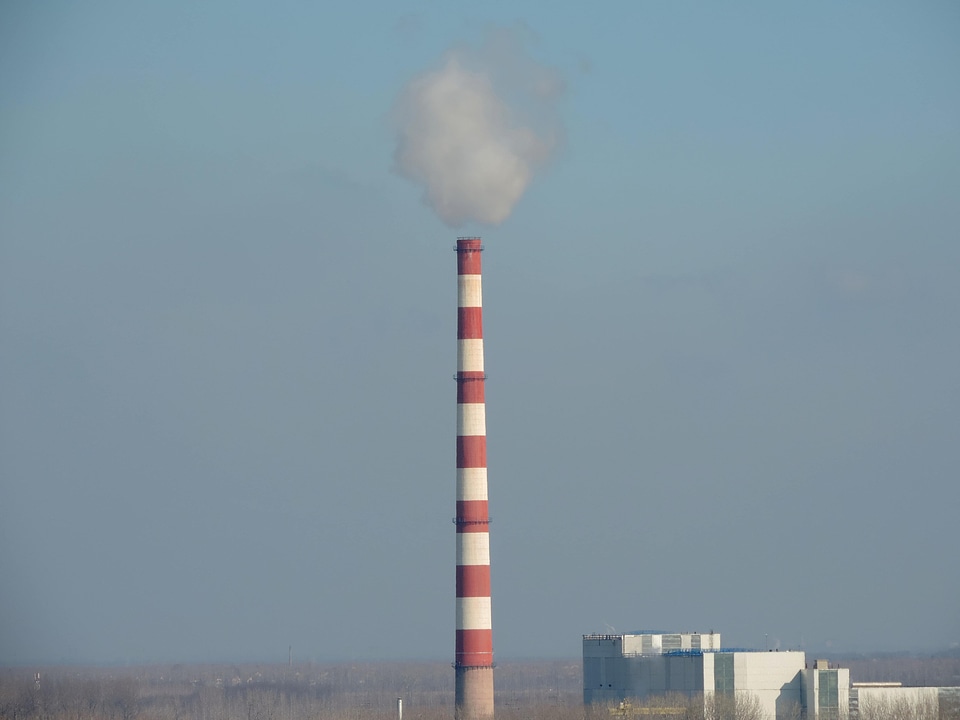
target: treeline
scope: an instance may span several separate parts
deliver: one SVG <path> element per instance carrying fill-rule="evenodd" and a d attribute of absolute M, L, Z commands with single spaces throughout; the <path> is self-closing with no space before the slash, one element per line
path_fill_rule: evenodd
<path fill-rule="evenodd" d="M 386 663 L 267 665 L 181 665 L 123 668 L 42 668 L 38 680 L 35 669 L 0 669 L 0 720 L 391 720 L 397 717 L 397 697 L 403 698 L 404 720 L 439 720 L 453 717 L 453 672 L 448 663 Z M 501 662 L 496 672 L 497 720 L 610 720 L 617 717 L 650 720 L 760 720 L 757 704 L 750 696 L 723 698 L 668 696 L 610 706 L 582 706 L 582 673 L 580 660 Z M 852 681 L 899 681 L 905 685 L 960 686 L 960 658 L 954 656 L 926 658 L 893 656 L 877 658 L 833 658 L 850 669 Z M 902 702 L 860 707 L 860 720 L 960 720 L 960 697 L 935 709 Z M 799 708 L 791 709 L 786 720 L 801 720 Z"/>
<path fill-rule="evenodd" d="M 403 698 L 404 720 L 436 720 L 453 717 L 453 672 L 448 663 L 360 663 L 348 665 L 183 665 L 121 669 L 88 669 L 54 668 L 41 671 L 39 682 L 33 671 L 0 669 L 0 718 L 14 720 L 232 720 L 391 720 L 397 717 L 397 698 Z M 509 720 L 513 718 L 583 720 L 580 663 L 573 661 L 505 663 L 497 671 L 498 718 Z"/>
<path fill-rule="evenodd" d="M 117 678 L 84 679 L 64 677 L 47 678 L 42 681 L 15 671 L 7 671 L 0 674 L 0 718 L 12 720 L 67 718 L 82 720 L 86 718 L 132 720 L 140 715 L 142 702 L 139 684 L 135 678 Z"/>

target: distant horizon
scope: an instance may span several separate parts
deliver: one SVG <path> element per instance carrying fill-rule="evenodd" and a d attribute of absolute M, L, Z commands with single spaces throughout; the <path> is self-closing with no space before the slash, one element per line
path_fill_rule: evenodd
<path fill-rule="evenodd" d="M 93 662 L 62 660 L 55 661 L 45 660 L 17 663 L 0 663 L 0 668 L 17 669 L 32 667 L 75 667 L 79 668 L 164 667 L 176 665 L 196 666 L 237 665 L 254 665 L 283 666 L 288 664 L 287 658 L 274 660 L 264 659 L 234 659 L 124 660 Z M 861 651 L 815 648 L 784 647 L 766 650 L 759 648 L 740 646 L 722 646 L 719 652 L 735 650 L 755 652 L 801 651 L 808 654 L 819 653 L 819 658 L 858 658 L 910 656 L 921 657 L 960 656 L 960 644 L 955 643 L 941 648 Z M 425 664 L 451 664 L 450 658 L 407 657 L 383 658 L 362 657 L 352 658 L 317 657 L 306 659 L 298 659 L 294 653 L 292 666 L 303 665 L 394 664 L 400 663 Z M 582 655 L 570 656 L 505 656 L 496 658 L 497 663 L 553 662 L 581 662 Z M 633 634 L 616 632 L 611 634 Z"/>

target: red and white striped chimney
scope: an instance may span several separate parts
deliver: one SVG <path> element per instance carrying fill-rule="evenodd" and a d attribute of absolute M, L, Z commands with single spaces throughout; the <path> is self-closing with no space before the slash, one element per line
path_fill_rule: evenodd
<path fill-rule="evenodd" d="M 458 277 L 457 430 L 456 564 L 456 627 L 455 692 L 456 716 L 465 720 L 491 718 L 494 713 L 494 702 L 487 477 L 481 275 L 481 238 L 463 237 L 457 240 Z"/>

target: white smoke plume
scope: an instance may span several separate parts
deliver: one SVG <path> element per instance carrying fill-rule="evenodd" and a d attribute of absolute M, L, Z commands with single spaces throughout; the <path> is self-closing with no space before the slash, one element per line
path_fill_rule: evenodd
<path fill-rule="evenodd" d="M 564 87 L 558 72 L 538 65 L 526 54 L 514 31 L 498 30 L 491 33 L 480 50 L 458 49 L 447 52 L 440 67 L 412 79 L 399 95 L 393 114 L 397 140 L 394 161 L 395 171 L 423 187 L 423 199 L 448 226 L 458 227 L 469 221 L 495 225 L 507 218 L 539 169 L 543 167 L 558 146 L 561 135 L 556 109 Z"/>

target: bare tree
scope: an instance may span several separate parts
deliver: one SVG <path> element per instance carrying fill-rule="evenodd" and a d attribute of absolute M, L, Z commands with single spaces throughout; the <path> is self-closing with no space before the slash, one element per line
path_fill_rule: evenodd
<path fill-rule="evenodd" d="M 781 706 L 778 700 L 777 716 L 777 720 L 802 720 L 803 716 L 803 710 L 801 704 L 793 700 L 784 702 Z"/>
<path fill-rule="evenodd" d="M 937 701 L 933 697 L 923 696 L 911 698 L 901 695 L 890 698 L 861 698 L 859 705 L 860 720 L 938 720 L 939 710 Z"/>
<path fill-rule="evenodd" d="M 121 720 L 134 720 L 139 713 L 139 684 L 135 678 L 124 677 L 115 679 L 108 686 L 106 696 L 113 714 Z"/>
<path fill-rule="evenodd" d="M 5 675 L 0 678 L 0 717 L 12 720 L 21 720 L 29 717 L 34 713 L 35 697 L 35 691 L 32 682 L 16 676 Z"/>
<path fill-rule="evenodd" d="M 758 696 L 748 692 L 722 693 L 713 692 L 706 695 L 704 699 L 704 720 L 766 720 L 762 704 Z"/>

